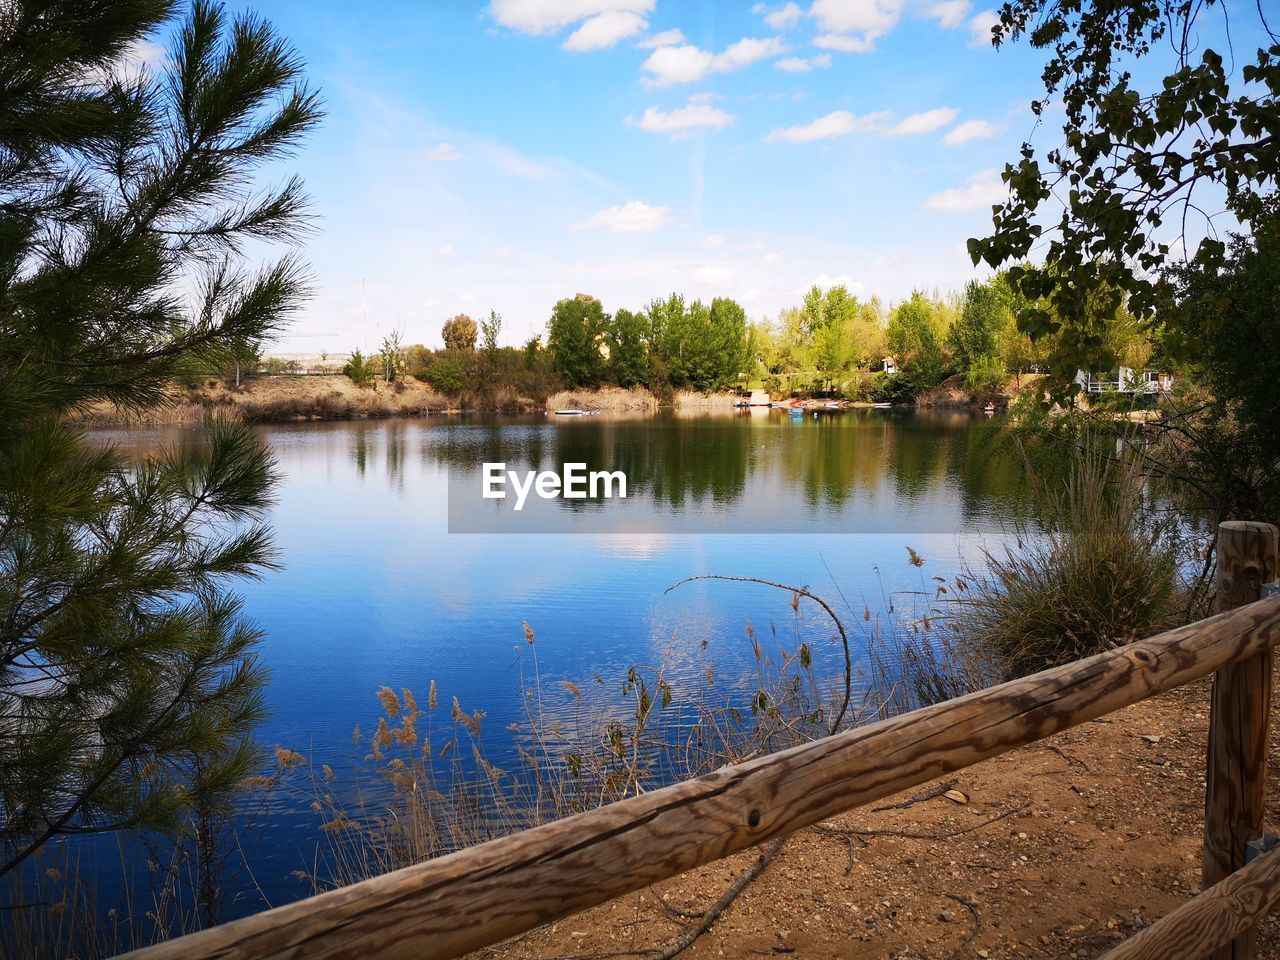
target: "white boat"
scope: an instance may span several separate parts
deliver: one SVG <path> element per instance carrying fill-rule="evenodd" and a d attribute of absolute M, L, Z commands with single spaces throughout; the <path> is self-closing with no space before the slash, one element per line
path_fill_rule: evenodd
<path fill-rule="evenodd" d="M 556 410 L 555 414 L 559 416 L 581 416 L 596 414 L 599 411 L 590 411 L 578 409 L 564 409 L 560 410 Z"/>
<path fill-rule="evenodd" d="M 873 408 L 878 409 L 888 409 L 892 407 L 892 404 L 887 402 L 877 402 L 872 404 Z"/>

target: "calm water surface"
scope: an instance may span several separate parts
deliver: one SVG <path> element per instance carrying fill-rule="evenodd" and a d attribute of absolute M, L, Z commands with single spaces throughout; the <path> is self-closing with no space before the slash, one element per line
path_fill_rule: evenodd
<path fill-rule="evenodd" d="M 934 587 L 930 577 L 952 575 L 1027 504 L 1024 470 L 995 451 L 993 424 L 966 414 L 853 410 L 792 420 L 782 412 L 757 412 L 755 416 L 658 417 L 642 419 L 466 418 L 262 426 L 283 474 L 271 520 L 284 568 L 242 588 L 248 614 L 267 632 L 261 653 L 271 670 L 270 718 L 258 732 L 263 745 L 293 748 L 346 774 L 360 763 L 353 728 L 372 729 L 380 713 L 373 693 L 383 685 L 425 693 L 433 679 L 445 705 L 455 695 L 465 708 L 487 710 L 486 741 L 497 756 L 510 747 L 507 726 L 521 717 L 521 671 L 530 671 L 522 623 L 534 629 L 543 681 L 603 679 L 615 687 L 631 665 L 675 658 L 692 677 L 710 657 L 722 677 L 746 673 L 745 622 L 791 624 L 790 595 L 751 584 L 695 583 L 665 595 L 675 581 L 702 573 L 749 576 L 808 586 L 854 619 Z M 627 471 L 632 494 L 626 502 L 543 505 L 563 533 L 450 534 L 449 483 L 486 460 L 503 460 L 513 467 L 578 462 Z M 246 851 L 253 874 L 228 878 L 228 918 L 307 894 L 291 871 L 308 868 L 316 848 L 318 819 L 300 795 L 280 790 Z M 174 441 L 181 430 L 97 433 L 99 438 L 139 450 Z M 813 643 L 826 670 L 838 665 L 828 629 L 814 620 Z M 102 857 L 104 906 L 113 894 L 111 851 Z M 908 545 L 927 560 L 920 569 L 908 563 Z"/>

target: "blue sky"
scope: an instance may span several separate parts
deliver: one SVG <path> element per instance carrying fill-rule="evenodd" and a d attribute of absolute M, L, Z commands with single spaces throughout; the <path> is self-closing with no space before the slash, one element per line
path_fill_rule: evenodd
<path fill-rule="evenodd" d="M 441 323 L 456 312 L 504 314 L 503 342 L 515 344 L 542 330 L 554 301 L 583 290 L 602 298 L 607 309 L 634 308 L 675 289 L 691 297 L 734 296 L 754 319 L 796 303 L 812 283 L 845 282 L 859 295 L 901 299 L 914 288 L 953 290 L 975 275 L 962 245 L 987 227 L 990 205 L 1003 195 L 996 172 L 1035 130 L 1028 102 L 1039 93 L 1040 56 L 1021 44 L 996 51 L 987 42 L 991 11 L 972 0 L 827 0 L 759 5 L 685 0 L 505 0 L 408 4 L 260 0 L 254 5 L 296 45 L 326 103 L 326 122 L 291 164 L 306 180 L 320 222 L 306 252 L 317 279 L 316 295 L 281 346 L 286 350 L 342 352 L 398 327 L 408 341 L 439 345 Z M 1060 135 L 1050 122 L 1034 139 L 1053 143 Z"/>

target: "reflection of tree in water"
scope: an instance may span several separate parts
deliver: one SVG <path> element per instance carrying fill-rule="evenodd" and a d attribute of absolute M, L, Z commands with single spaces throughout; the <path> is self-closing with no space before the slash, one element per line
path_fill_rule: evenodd
<path fill-rule="evenodd" d="M 355 466 L 358 475 L 364 477 L 367 471 L 371 450 L 371 445 L 366 427 L 360 427 L 352 432 L 351 459 Z"/>
<path fill-rule="evenodd" d="M 709 500 L 720 505 L 729 505 L 739 500 L 745 492 L 748 478 L 754 465 L 754 431 L 745 428 L 734 419 L 708 416 L 704 418 L 674 418 L 627 423 L 625 433 L 620 433 L 614 461 L 626 472 L 630 483 L 634 472 L 654 501 L 676 507 Z"/>
<path fill-rule="evenodd" d="M 967 521 L 992 514 L 1011 521 L 1027 517 L 1034 507 L 1026 467 L 1018 453 L 1003 434 L 1003 424 L 996 420 L 974 423 L 967 431 L 957 431 L 949 446 L 948 470 L 960 493 L 962 517 Z"/>
<path fill-rule="evenodd" d="M 405 425 L 401 422 L 392 422 L 387 424 L 384 434 L 386 444 L 385 459 L 385 467 L 388 481 L 396 490 L 403 491 L 404 483 L 404 473 L 407 449 L 407 442 L 405 436 Z"/>
<path fill-rule="evenodd" d="M 892 413 L 850 411 L 793 421 L 774 415 L 765 420 L 708 416 L 687 418 L 667 416 L 622 420 L 596 419 L 552 423 L 542 419 L 489 418 L 436 424 L 391 422 L 351 430 L 351 458 L 363 476 L 377 452 L 377 430 L 386 438 L 385 464 L 389 481 L 402 487 L 411 443 L 419 443 L 422 463 L 476 474 L 486 462 L 504 462 L 509 470 L 560 470 L 565 463 L 584 463 L 588 471 L 622 471 L 627 477 L 629 498 L 644 497 L 678 510 L 700 502 L 729 506 L 743 500 L 751 477 L 775 477 L 779 484 L 761 488 L 773 496 L 797 495 L 811 508 L 844 508 L 861 495 L 878 502 L 881 493 L 891 493 L 898 502 L 925 499 L 948 487 L 957 494 L 965 522 L 996 512 L 1004 517 L 1026 502 L 1027 482 L 1016 455 L 997 439 L 998 428 L 965 412 L 928 411 Z M 604 509 L 603 500 L 559 500 L 561 508 L 577 512 Z"/>

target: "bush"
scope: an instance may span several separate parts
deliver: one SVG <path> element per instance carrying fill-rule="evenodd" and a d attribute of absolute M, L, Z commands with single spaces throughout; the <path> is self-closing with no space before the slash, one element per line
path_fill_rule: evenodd
<path fill-rule="evenodd" d="M 447 395 L 455 396 L 461 393 L 466 382 L 465 372 L 461 364 L 456 361 L 446 357 L 438 357 L 433 361 L 426 374 L 426 379 L 434 388 Z"/>
<path fill-rule="evenodd" d="M 355 350 L 341 372 L 359 386 L 368 386 L 373 382 L 376 372 L 370 358 L 365 358 L 359 350 Z"/>
<path fill-rule="evenodd" d="M 1177 623 L 1179 603 L 1179 538 L 1173 521 L 1154 519 L 1145 501 L 1144 480 L 1131 463 L 1119 463 L 1096 454 L 1083 454 L 1071 465 L 1061 490 L 1041 495 L 1043 513 L 1031 530 L 1019 531 L 1017 547 L 1007 547 L 1002 555 L 987 553 L 987 573 L 958 605 L 962 611 L 955 619 L 961 633 L 991 651 L 1007 675 L 1015 676 L 1085 657 L 1156 633 Z"/>
<path fill-rule="evenodd" d="M 969 390 L 977 394 L 990 394 L 995 392 L 1006 375 L 1005 363 L 997 356 L 982 355 L 973 359 L 964 372 L 965 383 Z"/>
<path fill-rule="evenodd" d="M 873 402 L 884 403 L 900 403 L 911 402 L 914 398 L 916 392 L 914 383 L 909 375 L 904 373 L 882 374 L 876 378 L 870 387 L 869 393 Z"/>

